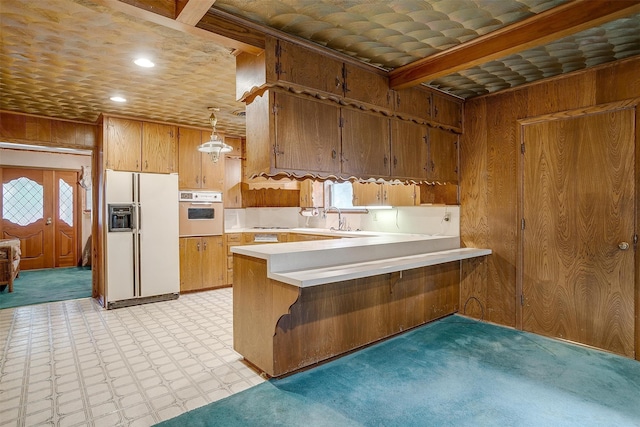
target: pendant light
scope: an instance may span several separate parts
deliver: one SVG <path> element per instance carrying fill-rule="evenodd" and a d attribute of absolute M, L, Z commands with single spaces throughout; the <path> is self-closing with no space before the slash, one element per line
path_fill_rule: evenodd
<path fill-rule="evenodd" d="M 210 123 L 212 127 L 212 133 L 209 141 L 203 143 L 197 147 L 199 152 L 208 153 L 212 162 L 217 163 L 221 154 L 232 152 L 232 147 L 224 143 L 217 133 L 216 128 L 217 122 L 217 118 L 215 115 L 215 111 L 219 111 L 219 108 L 209 107 L 212 112 L 209 118 Z"/>

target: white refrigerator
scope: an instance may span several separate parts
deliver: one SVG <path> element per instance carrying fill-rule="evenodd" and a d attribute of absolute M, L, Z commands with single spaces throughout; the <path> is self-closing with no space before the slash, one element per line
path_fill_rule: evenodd
<path fill-rule="evenodd" d="M 107 170 L 105 174 L 105 202 L 107 224 L 105 224 L 105 306 L 110 309 L 137 304 L 177 298 L 179 294 L 180 278 L 179 279 L 178 178 L 177 174 L 158 174 L 127 172 Z"/>

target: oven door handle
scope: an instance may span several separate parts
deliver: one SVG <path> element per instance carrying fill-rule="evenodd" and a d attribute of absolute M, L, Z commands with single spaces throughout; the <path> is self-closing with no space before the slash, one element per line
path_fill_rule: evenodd
<path fill-rule="evenodd" d="M 211 202 L 193 202 L 189 203 L 192 205 L 209 206 L 214 204 Z"/>

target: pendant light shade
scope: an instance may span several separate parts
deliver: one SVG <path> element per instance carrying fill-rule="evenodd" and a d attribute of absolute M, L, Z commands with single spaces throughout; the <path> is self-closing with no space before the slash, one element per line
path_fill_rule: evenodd
<path fill-rule="evenodd" d="M 215 108 L 209 108 L 212 112 L 209 120 L 212 127 L 212 133 L 209 141 L 203 143 L 197 147 L 198 152 L 208 153 L 211 159 L 214 163 L 218 162 L 220 155 L 231 152 L 233 148 L 223 142 L 216 132 L 217 118 L 214 113 L 220 109 Z"/>

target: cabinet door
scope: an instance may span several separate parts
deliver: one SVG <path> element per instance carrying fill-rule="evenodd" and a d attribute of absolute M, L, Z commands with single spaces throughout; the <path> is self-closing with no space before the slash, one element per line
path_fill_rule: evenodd
<path fill-rule="evenodd" d="M 225 154 L 226 158 L 233 157 L 238 157 L 238 158 L 242 156 L 242 139 L 238 137 L 226 137 L 225 136 L 224 141 L 227 145 L 231 146 L 233 150 L 229 153 Z"/>
<path fill-rule="evenodd" d="M 427 136 L 427 130 L 426 126 L 407 121 L 391 120 L 391 126 L 392 130 L 391 135 L 391 144 L 392 162 L 391 177 L 396 178 L 427 179 L 427 155 L 428 151 Z"/>
<path fill-rule="evenodd" d="M 418 87 L 413 87 L 411 88 L 398 90 L 395 94 L 395 111 L 398 116 L 405 118 L 416 117 L 414 118 L 431 119 L 432 101 L 432 93 L 425 89 L 422 89 Z"/>
<path fill-rule="evenodd" d="M 416 191 L 416 186 L 412 184 L 398 184 L 394 185 L 385 183 L 382 187 L 383 195 L 382 194 L 383 205 L 396 206 L 411 206 L 415 205 L 416 197 L 415 193 Z"/>
<path fill-rule="evenodd" d="M 106 168 L 121 171 L 141 171 L 141 165 L 142 122 L 121 118 L 107 117 L 105 121 L 106 127 L 106 139 L 104 142 L 104 146 L 106 162 Z"/>
<path fill-rule="evenodd" d="M 342 108 L 342 174 L 360 177 L 372 176 L 377 177 L 385 177 L 390 175 L 390 151 L 389 118 L 383 116 L 350 109 Z"/>
<path fill-rule="evenodd" d="M 320 172 L 339 173 L 340 169 L 339 153 L 340 145 L 339 119 L 340 110 L 337 106 L 287 94 L 277 93 L 274 98 L 276 113 L 275 117 L 276 145 L 275 149 L 276 155 L 275 163 L 277 169 L 290 170 L 297 170 L 307 172 Z"/>
<path fill-rule="evenodd" d="M 180 238 L 179 241 L 180 263 L 180 292 L 200 289 L 202 286 L 202 264 L 201 253 L 202 249 L 201 238 L 197 237 L 191 237 L 187 238 Z"/>
<path fill-rule="evenodd" d="M 387 76 L 349 64 L 345 64 L 345 98 L 378 106 L 385 108 L 392 108 L 392 98 Z"/>
<path fill-rule="evenodd" d="M 217 162 L 213 162 L 209 154 L 202 153 L 201 158 L 201 169 L 202 173 L 201 180 L 201 188 L 208 190 L 223 191 L 224 189 L 225 165 L 225 156 L 221 155 Z"/>
<path fill-rule="evenodd" d="M 365 183 L 356 182 L 352 183 L 353 193 L 353 206 L 377 206 L 382 205 L 382 185 L 375 183 Z"/>
<path fill-rule="evenodd" d="M 276 49 L 277 55 L 277 62 L 276 66 L 278 79 L 281 81 L 300 85 L 343 97 L 343 62 L 336 60 L 298 45 L 284 41 L 278 40 Z"/>
<path fill-rule="evenodd" d="M 225 192 L 223 196 L 223 203 L 225 208 L 241 208 L 242 206 L 241 177 L 242 179 L 241 163 L 241 159 L 237 158 L 226 158 L 224 167 L 225 177 L 224 183 L 225 185 Z"/>
<path fill-rule="evenodd" d="M 197 189 L 201 188 L 201 154 L 196 148 L 202 143 L 202 133 L 200 130 L 185 128 L 179 128 L 178 133 L 178 139 L 179 189 Z"/>
<path fill-rule="evenodd" d="M 320 207 L 324 207 L 324 183 L 310 179 L 300 182 L 300 207 L 307 208 Z"/>
<path fill-rule="evenodd" d="M 207 236 L 201 238 L 202 242 L 202 288 L 208 288 L 217 287 L 225 285 L 227 269 L 227 257 L 222 236 Z"/>
<path fill-rule="evenodd" d="M 461 130 L 462 126 L 462 102 L 447 96 L 435 94 L 433 96 L 433 109 L 432 116 L 433 120 L 439 123 L 455 127 Z"/>
<path fill-rule="evenodd" d="M 142 171 L 156 173 L 171 173 L 177 171 L 176 164 L 177 155 L 176 134 L 176 126 L 144 122 L 142 129 Z"/>
<path fill-rule="evenodd" d="M 429 129 L 429 155 L 428 180 L 453 183 L 458 183 L 458 154 L 457 149 L 458 135 L 454 133 L 434 128 Z"/>

